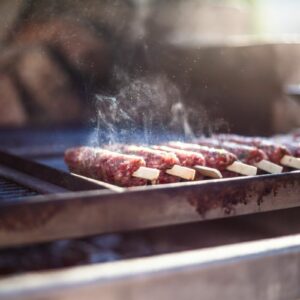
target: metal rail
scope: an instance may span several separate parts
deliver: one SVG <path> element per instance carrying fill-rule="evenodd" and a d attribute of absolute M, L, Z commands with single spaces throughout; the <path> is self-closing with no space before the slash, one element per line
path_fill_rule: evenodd
<path fill-rule="evenodd" d="M 106 190 L 86 191 L 37 196 L 7 203 L 0 203 L 0 247 L 54 240 L 64 238 L 80 237 L 90 235 L 184 223 L 256 213 L 300 206 L 300 171 L 281 174 L 218 180 L 179 183 L 175 184 L 132 188 L 120 193 Z M 16 163 L 17 167 L 26 171 L 40 174 L 41 168 L 45 168 L 42 178 L 58 185 L 62 179 L 64 185 L 76 187 L 80 190 L 86 182 L 73 181 L 81 179 L 53 169 L 49 172 L 47 167 L 20 159 Z"/>
<path fill-rule="evenodd" d="M 102 298 L 109 300 L 129 299 L 133 300 L 174 299 L 236 299 L 253 300 L 300 299 L 299 275 L 300 271 L 300 235 L 239 244 L 178 253 L 97 265 L 71 268 L 58 271 L 17 276 L 7 278 L 0 281 L 0 298 L 10 300 L 35 300 L 47 298 L 55 300 L 98 299 L 100 294 Z"/>

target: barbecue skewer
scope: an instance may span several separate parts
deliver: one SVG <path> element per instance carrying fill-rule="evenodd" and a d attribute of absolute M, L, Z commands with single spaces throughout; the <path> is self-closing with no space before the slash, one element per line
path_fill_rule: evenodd
<path fill-rule="evenodd" d="M 260 169 L 268 173 L 273 174 L 278 174 L 283 172 L 283 167 L 281 166 L 264 159 L 256 163 L 254 163 L 255 166 Z"/>
<path fill-rule="evenodd" d="M 203 176 L 215 179 L 219 179 L 223 178 L 223 176 L 220 171 L 214 168 L 212 168 L 205 166 L 201 166 L 198 165 L 194 166 L 195 170 L 202 174 Z"/>
<path fill-rule="evenodd" d="M 239 174 L 247 176 L 253 176 L 257 175 L 257 168 L 253 166 L 249 165 L 246 164 L 239 161 L 235 161 L 235 162 L 227 167 L 226 166 L 226 170 Z"/>
<path fill-rule="evenodd" d="M 298 169 L 300 169 L 300 159 L 293 156 L 291 152 L 284 144 L 278 143 L 259 137 L 246 137 L 230 134 L 220 134 L 215 137 L 221 141 L 228 141 L 233 142 L 238 144 L 242 144 L 256 147 L 264 151 L 267 155 L 270 161 L 276 164 L 280 164 L 287 167 Z"/>
<path fill-rule="evenodd" d="M 171 153 L 174 153 L 177 157 L 179 161 L 181 166 L 189 168 L 190 170 L 193 169 L 194 175 L 193 175 L 195 178 L 195 171 L 197 171 L 197 167 L 199 169 L 206 168 L 206 171 L 210 170 L 212 174 L 214 170 L 203 166 L 205 166 L 205 159 L 203 155 L 199 153 L 183 150 L 170 147 L 163 145 L 156 145 L 154 146 L 150 146 L 154 149 Z M 218 174 L 213 176 L 217 178 L 222 178 L 222 176 L 219 171 Z M 196 180 L 203 179 L 198 176 L 197 176 Z M 199 170 L 198 173 L 202 173 Z"/>
<path fill-rule="evenodd" d="M 163 145 L 159 145 L 157 146 L 151 146 L 155 149 L 173 153 L 176 155 L 182 165 L 194 169 L 203 176 L 218 179 L 223 178 L 221 172 L 216 169 L 210 168 L 204 165 L 206 164 L 204 156 L 200 153 L 179 149 L 174 148 Z"/>
<path fill-rule="evenodd" d="M 71 172 L 71 174 L 75 176 L 85 180 L 88 181 L 92 182 L 100 186 L 115 192 L 123 192 L 124 190 L 125 189 L 118 186 L 101 181 L 97 180 L 84 176 L 74 173 Z"/>
<path fill-rule="evenodd" d="M 284 163 L 288 165 L 289 165 L 291 162 L 293 166 L 291 167 L 297 166 L 297 169 L 300 169 L 299 167 L 300 165 L 300 142 L 293 136 L 287 135 L 285 135 L 281 136 L 276 136 L 272 138 L 277 142 L 286 146 L 293 156 L 294 158 L 292 161 L 291 158 L 287 157 L 282 158 L 283 162 Z"/>
<path fill-rule="evenodd" d="M 157 180 L 158 176 L 159 178 L 160 171 L 156 169 L 152 168 L 144 167 L 140 167 L 139 169 L 132 174 L 132 176 L 137 177 L 135 178 L 140 178 L 145 179 L 151 181 Z"/>
<path fill-rule="evenodd" d="M 180 142 L 169 142 L 167 145 L 174 148 L 177 148 L 201 153 L 206 159 L 206 163 L 208 167 L 214 168 L 220 170 L 218 171 L 226 170 L 242 175 L 249 176 L 253 176 L 257 174 L 257 168 L 253 166 L 248 165 L 238 161 L 237 157 L 233 154 L 223 149 L 214 148 L 205 146 L 201 146 L 197 144 L 186 143 Z"/>
<path fill-rule="evenodd" d="M 179 177 L 180 178 L 190 181 L 194 180 L 195 178 L 195 170 L 192 169 L 187 167 L 176 165 L 174 165 L 171 169 L 167 169 L 166 172 L 167 174 Z"/>
<path fill-rule="evenodd" d="M 158 169 L 162 171 L 161 177 L 158 179 L 158 183 L 168 183 L 169 181 L 173 181 L 172 177 L 178 177 L 176 178 L 187 180 L 194 180 L 196 173 L 194 169 L 183 166 L 180 165 L 180 162 L 176 155 L 173 153 L 168 152 L 150 148 L 148 147 L 132 145 L 120 145 L 119 147 L 121 152 L 124 153 L 140 156 L 144 158 L 148 167 L 153 167 Z M 167 178 L 166 174 L 172 176 Z"/>
<path fill-rule="evenodd" d="M 71 172 L 78 174 L 82 176 L 92 178 L 96 180 L 104 181 L 108 183 L 124 187 L 146 185 L 148 180 L 149 181 L 157 180 L 160 175 L 160 171 L 154 168 L 148 168 L 144 159 L 140 157 L 132 155 L 127 155 L 114 152 L 98 148 L 83 147 L 82 147 L 68 149 L 65 153 L 65 161 Z"/>
<path fill-rule="evenodd" d="M 300 159 L 293 156 L 287 155 L 286 155 L 281 159 L 280 163 L 285 166 L 296 169 L 300 169 Z"/>
<path fill-rule="evenodd" d="M 268 173 L 275 174 L 282 173 L 283 167 L 268 161 L 268 157 L 266 153 L 256 147 L 247 145 L 243 145 L 232 142 L 222 142 L 212 138 L 201 137 L 201 138 L 196 139 L 196 143 L 202 145 L 210 147 L 221 148 L 226 150 L 236 155 L 240 161 L 244 162 L 248 165 L 252 165 Z"/>

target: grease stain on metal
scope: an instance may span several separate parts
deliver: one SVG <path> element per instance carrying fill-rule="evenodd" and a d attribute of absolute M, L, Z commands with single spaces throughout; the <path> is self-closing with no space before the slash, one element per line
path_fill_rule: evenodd
<path fill-rule="evenodd" d="M 240 204 L 246 205 L 250 202 L 256 202 L 257 206 L 261 206 L 264 201 L 269 197 L 277 198 L 280 190 L 285 190 L 292 189 L 296 184 L 300 184 L 298 178 L 288 177 L 278 179 L 276 178 L 263 178 L 254 180 L 247 184 L 237 181 L 233 182 L 214 186 L 203 186 L 203 192 L 195 194 L 191 193 L 188 198 L 188 201 L 203 218 L 208 211 L 218 207 L 223 208 L 225 215 L 234 214 L 236 206 Z"/>

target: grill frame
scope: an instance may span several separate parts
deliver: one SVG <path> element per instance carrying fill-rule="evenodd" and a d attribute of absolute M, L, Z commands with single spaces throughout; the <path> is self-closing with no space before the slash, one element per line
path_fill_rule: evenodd
<path fill-rule="evenodd" d="M 38 300 L 44 297 L 48 297 L 54 300 L 87 299 L 99 299 L 99 295 L 108 300 L 117 300 L 127 298 L 134 300 L 141 299 L 199 299 L 200 294 L 202 299 L 242 299 L 248 300 L 298 299 L 300 295 L 300 289 L 298 280 L 300 271 L 300 235 L 251 242 L 241 243 L 237 245 L 222 246 L 173 254 L 168 254 L 139 259 L 134 259 L 117 262 L 80 267 L 70 268 L 63 270 L 16 276 L 12 276 L 0 281 L 0 297 L 4 299 Z"/>
<path fill-rule="evenodd" d="M 32 196 L 36 196 L 40 193 L 36 191 L 18 183 L 14 181 L 13 180 L 3 176 L 0 176 L 0 201 L 3 201 L 17 198 L 21 198 Z"/>
<path fill-rule="evenodd" d="M 13 168 L 7 166 L 2 164 L 0 164 L 0 176 L 5 178 L 10 181 L 14 182 L 16 186 L 23 187 L 27 189 L 35 191 L 38 195 L 53 193 L 65 192 L 67 191 L 65 188 L 40 179 L 30 174 L 25 173 Z M 14 201 L 13 197 L 10 201 Z M 2 203 L 4 199 L 3 198 Z M 0 155 L 1 157 L 1 152 Z"/>
<path fill-rule="evenodd" d="M 128 294 L 131 299 L 175 299 L 180 298 L 199 299 L 200 294 L 203 298 L 226 299 L 267 299 L 300 298 L 300 292 L 298 280 L 300 272 L 300 235 L 291 237 L 260 241 L 159 256 L 84 267 L 69 268 L 64 270 L 14 276 L 0 280 L 0 298 L 37 300 L 46 297 L 53 299 L 98 299 L 100 294 L 107 299 L 124 299 Z M 21 201 L 14 201 L 0 204 L 0 235 L 1 247 L 11 246 L 55 239 L 63 237 L 74 237 L 104 232 L 117 231 L 181 223 L 202 221 L 239 215 L 258 213 L 291 207 L 300 207 L 298 196 L 300 192 L 300 171 L 277 175 L 264 175 L 259 177 L 228 179 L 198 183 L 188 183 L 149 187 L 133 188 L 119 194 L 108 190 L 87 191 L 29 197 Z M 202 194 L 219 198 L 215 201 L 211 201 L 200 215 L 195 208 L 203 199 Z M 247 206 L 240 201 L 242 194 L 235 191 L 246 191 Z M 41 169 L 34 167 L 25 174 L 38 175 Z M 227 197 L 231 198 L 229 202 L 224 202 Z M 222 195 L 216 192 L 222 190 Z"/>
<path fill-rule="evenodd" d="M 300 171 L 282 174 L 215 180 L 200 182 L 188 182 L 165 185 L 130 188 L 120 193 L 107 190 L 95 190 L 44 195 L 27 198 L 23 201 L 12 201 L 0 204 L 0 247 L 5 247 L 47 241 L 64 238 L 82 237 L 91 235 L 177 224 L 202 221 L 213 219 L 243 215 L 300 206 Z M 206 207 L 200 207 L 204 203 Z"/>
<path fill-rule="evenodd" d="M 83 134 L 84 138 L 75 131 L 75 140 L 68 136 L 66 144 L 59 144 L 56 148 L 55 143 L 49 148 L 45 141 L 35 144 L 31 144 L 30 139 L 32 135 L 28 136 L 28 142 L 19 147 L 13 144 L 3 147 L 18 155 L 0 151 L 0 165 L 40 181 L 74 192 L 47 194 L 27 198 L 22 201 L 17 199 L 4 203 L 0 203 L 0 247 L 5 247 L 47 241 L 64 238 L 81 237 L 97 234 L 107 233 L 202 221 L 213 219 L 229 217 L 300 206 L 300 200 L 297 196 L 300 192 L 300 171 L 273 175 L 263 175 L 252 177 L 242 177 L 231 179 L 212 180 L 201 182 L 188 182 L 165 185 L 130 188 L 121 192 L 112 192 L 97 184 L 33 161 L 41 158 L 61 156 L 65 148 L 83 143 L 86 139 L 87 131 Z M 62 141 L 65 134 L 64 130 L 58 130 Z M 44 136 L 45 131 L 39 130 L 39 136 Z"/>

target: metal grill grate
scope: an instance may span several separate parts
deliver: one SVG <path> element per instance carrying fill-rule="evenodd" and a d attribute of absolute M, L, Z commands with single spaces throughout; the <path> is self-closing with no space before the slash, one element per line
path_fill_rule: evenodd
<path fill-rule="evenodd" d="M 21 198 L 31 196 L 39 195 L 39 193 L 33 190 L 14 181 L 10 179 L 0 176 L 0 200 L 8 200 L 17 198 Z"/>

